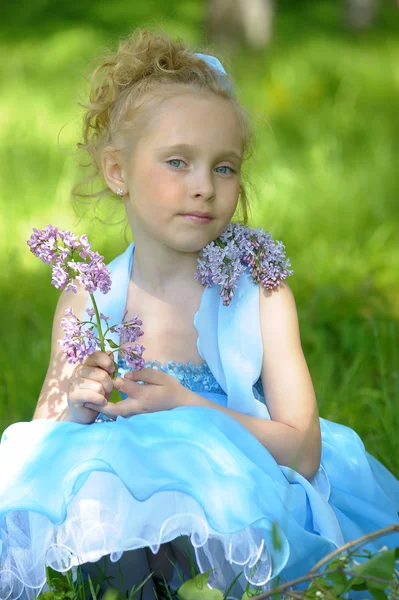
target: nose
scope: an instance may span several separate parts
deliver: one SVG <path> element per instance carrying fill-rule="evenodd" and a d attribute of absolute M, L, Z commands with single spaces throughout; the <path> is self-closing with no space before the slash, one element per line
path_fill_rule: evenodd
<path fill-rule="evenodd" d="M 213 178 L 213 174 L 207 170 L 201 169 L 196 172 L 193 177 L 192 188 L 192 198 L 202 198 L 206 200 L 210 200 L 214 198 L 215 194 L 215 186 Z"/>

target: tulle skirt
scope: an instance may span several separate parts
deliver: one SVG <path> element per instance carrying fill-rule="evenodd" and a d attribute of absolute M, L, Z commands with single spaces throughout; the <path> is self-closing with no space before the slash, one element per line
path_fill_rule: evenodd
<path fill-rule="evenodd" d="M 305 573 L 320 559 L 345 542 L 399 521 L 399 482 L 386 468 L 366 451 L 360 437 L 351 429 L 321 418 L 322 462 L 317 474 L 311 482 L 290 468 L 278 465 L 267 449 L 234 418 L 214 409 L 199 407 L 180 407 L 173 410 L 141 415 L 88 425 L 43 420 L 15 423 L 4 432 L 0 449 L 0 598 L 6 600 L 32 600 L 44 588 L 46 564 L 61 572 L 108 555 L 112 561 L 118 561 L 125 551 L 148 547 L 155 553 L 163 543 L 189 535 L 200 571 L 213 570 L 208 583 L 224 591 L 239 572 L 238 587 L 243 591 L 247 583 L 267 589 L 278 574 L 286 581 Z M 374 552 L 383 545 L 399 546 L 398 536 L 391 535 L 367 545 Z M 221 403 L 217 393 L 202 393 L 209 399 Z"/>

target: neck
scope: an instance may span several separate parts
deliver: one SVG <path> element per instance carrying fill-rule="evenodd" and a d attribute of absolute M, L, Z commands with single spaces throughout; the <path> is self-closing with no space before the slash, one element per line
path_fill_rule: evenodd
<path fill-rule="evenodd" d="M 136 235 L 135 242 L 134 257 L 131 276 L 133 282 L 148 293 L 158 297 L 166 297 L 171 293 L 176 292 L 176 288 L 191 290 L 195 287 L 203 287 L 194 277 L 197 267 L 197 261 L 201 251 L 183 252 L 169 247 L 164 244 L 149 238 L 143 239 Z"/>

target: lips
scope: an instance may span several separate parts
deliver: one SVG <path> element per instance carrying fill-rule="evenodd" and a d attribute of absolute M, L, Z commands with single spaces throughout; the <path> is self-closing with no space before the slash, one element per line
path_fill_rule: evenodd
<path fill-rule="evenodd" d="M 194 216 L 204 218 L 212 218 L 210 214 L 210 213 L 193 212 L 191 213 L 184 213 L 183 216 Z"/>
<path fill-rule="evenodd" d="M 209 224 L 212 219 L 212 217 L 208 217 L 201 215 L 200 217 L 197 212 L 197 214 L 193 214 L 189 213 L 190 214 L 182 214 L 181 216 L 187 221 L 198 224 Z"/>

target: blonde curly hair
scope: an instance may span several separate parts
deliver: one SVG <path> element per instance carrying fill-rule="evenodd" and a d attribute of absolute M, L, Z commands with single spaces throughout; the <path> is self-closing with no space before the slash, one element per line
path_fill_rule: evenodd
<path fill-rule="evenodd" d="M 226 100 L 235 110 L 242 130 L 243 148 L 243 158 L 247 159 L 251 155 L 254 135 L 249 117 L 234 95 L 231 75 L 228 76 L 228 85 L 212 67 L 196 55 L 181 38 L 174 40 L 164 32 L 156 34 L 144 28 L 138 28 L 127 38 L 120 41 L 117 51 L 104 57 L 101 64 L 96 67 L 90 78 L 89 102 L 80 104 L 85 110 L 83 122 L 82 141 L 77 144 L 78 150 L 87 154 L 90 160 L 82 165 L 92 171 L 75 185 L 72 192 L 75 198 L 97 198 L 98 202 L 110 191 L 102 176 L 101 158 L 104 151 L 108 146 L 116 147 L 123 152 L 130 152 L 134 144 L 134 139 L 138 139 L 145 128 L 149 109 L 156 106 L 164 99 L 185 92 L 189 89 L 200 92 L 208 91 Z M 240 222 L 246 225 L 248 221 L 248 198 L 246 177 L 241 175 L 238 205 L 242 214 Z M 83 187 L 95 183 L 100 179 L 105 187 L 98 191 L 79 191 Z M 199 52 L 206 53 L 203 47 Z"/>

